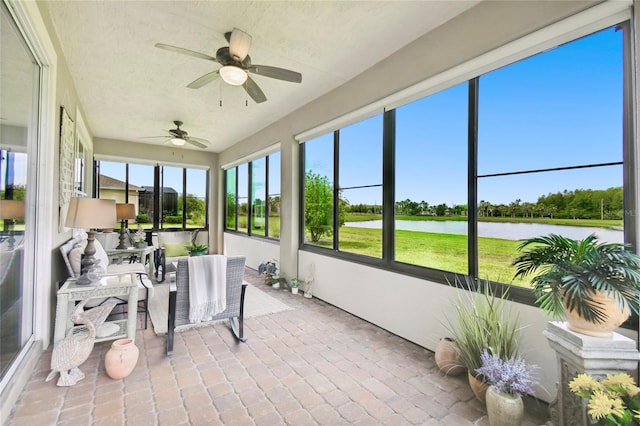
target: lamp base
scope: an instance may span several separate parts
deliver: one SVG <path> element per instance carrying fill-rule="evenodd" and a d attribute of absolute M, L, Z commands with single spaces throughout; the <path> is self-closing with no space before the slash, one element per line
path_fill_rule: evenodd
<path fill-rule="evenodd" d="M 86 274 L 82 274 L 76 281 L 76 284 L 79 285 L 88 285 L 92 283 L 92 282 L 88 277 Z"/>
<path fill-rule="evenodd" d="M 125 236 L 125 226 L 124 221 L 122 221 L 120 230 L 119 239 L 119 245 L 115 248 L 120 250 L 123 249 L 127 249 L 128 247 L 125 242 L 126 237 Z"/>

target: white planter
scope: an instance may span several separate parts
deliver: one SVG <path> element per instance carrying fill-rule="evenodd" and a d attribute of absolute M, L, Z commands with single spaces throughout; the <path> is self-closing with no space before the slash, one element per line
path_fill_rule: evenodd
<path fill-rule="evenodd" d="M 494 386 L 490 386 L 487 390 L 486 395 L 486 405 L 490 426 L 517 426 L 521 425 L 524 413 L 524 409 L 523 402 L 521 397 L 503 393 L 499 393 Z"/>
<path fill-rule="evenodd" d="M 293 294 L 298 294 L 298 288 L 296 287 L 295 287 L 291 288 L 292 295 Z"/>

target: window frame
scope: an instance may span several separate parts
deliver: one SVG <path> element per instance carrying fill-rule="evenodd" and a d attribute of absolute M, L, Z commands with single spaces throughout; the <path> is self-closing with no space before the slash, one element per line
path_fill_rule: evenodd
<path fill-rule="evenodd" d="M 209 210 L 210 202 L 209 198 L 210 178 L 210 168 L 205 169 L 205 223 L 203 227 L 187 227 L 186 219 L 187 219 L 186 199 L 188 182 L 187 181 L 187 169 L 198 169 L 202 170 L 202 168 L 171 165 L 165 166 L 182 169 L 182 183 L 179 189 L 182 193 L 182 219 L 180 227 L 162 228 L 163 221 L 160 218 L 163 213 L 163 208 L 160 207 L 161 200 L 159 188 L 161 188 L 164 183 L 162 179 L 162 169 L 165 165 L 157 163 L 153 167 L 154 181 L 153 210 L 153 214 L 150 218 L 152 225 L 151 232 L 155 232 L 164 230 L 173 231 L 199 230 L 208 231 L 210 227 L 209 220 Z M 100 198 L 100 183 L 98 177 L 101 173 L 100 170 L 100 160 L 94 158 L 93 165 L 93 197 Z M 149 165 L 142 163 L 112 161 L 110 160 L 101 160 L 104 161 L 117 162 L 125 165 L 124 203 L 129 203 L 129 193 L 130 177 L 129 168 L 130 164 L 143 165 Z M 180 196 L 180 192 L 178 192 L 178 199 Z"/>
<path fill-rule="evenodd" d="M 459 274 L 426 267 L 396 262 L 394 258 L 395 246 L 394 234 L 395 172 L 395 108 L 454 86 L 464 81 L 468 81 L 468 150 L 467 159 L 468 181 L 468 277 L 473 282 L 478 281 L 478 180 L 478 114 L 479 80 L 482 75 L 541 53 L 550 48 L 559 46 L 616 26 L 622 30 L 623 79 L 623 120 L 622 151 L 624 214 L 624 239 L 633 251 L 638 252 L 636 245 L 638 232 L 636 219 L 629 207 L 638 203 L 637 184 L 634 172 L 640 164 L 637 154 L 640 148 L 635 145 L 635 116 L 633 100 L 633 80 L 634 66 L 631 53 L 632 35 L 628 11 L 601 18 L 594 24 L 587 26 L 583 33 L 564 40 L 560 43 L 550 45 L 558 36 L 537 43 L 536 49 L 528 48 L 525 55 L 519 53 L 502 60 L 494 60 L 491 66 L 480 67 L 465 78 L 452 78 L 445 84 L 441 82 L 429 90 L 425 90 L 419 95 L 405 96 L 404 102 L 397 101 L 394 94 L 386 102 L 392 106 L 385 109 L 383 123 L 383 243 L 382 259 L 340 251 L 337 243 L 339 228 L 337 220 L 338 208 L 339 132 L 338 125 L 345 127 L 354 122 L 354 113 L 296 136 L 301 145 L 299 152 L 299 172 L 301 177 L 299 215 L 300 230 L 298 246 L 299 250 L 328 256 L 447 285 L 454 283 Z M 327 248 L 305 242 L 304 203 L 304 189 L 305 185 L 304 166 L 306 159 L 305 142 L 330 133 L 334 133 L 334 239 L 332 248 Z M 535 296 L 529 288 L 491 281 L 491 285 L 502 292 L 509 287 L 509 299 L 524 304 L 535 305 Z M 372 106 L 367 106 L 359 119 L 364 120 L 376 114 Z M 331 131 L 327 131 L 329 126 L 337 126 Z M 620 23 L 611 21 L 621 18 Z M 439 80 L 437 76 L 428 80 Z"/>
<path fill-rule="evenodd" d="M 280 238 L 269 236 L 269 227 L 270 203 L 268 202 L 270 195 L 269 191 L 270 185 L 269 183 L 270 179 L 269 173 L 270 169 L 270 156 L 276 152 L 260 156 L 248 161 L 238 163 L 223 169 L 224 205 L 224 213 L 223 221 L 224 223 L 223 232 L 228 233 L 266 240 L 279 243 Z M 251 226 L 253 217 L 252 208 L 254 200 L 252 187 L 253 181 L 253 163 L 258 160 L 265 160 L 264 174 L 265 190 L 265 216 L 264 235 L 252 233 Z M 247 202 L 248 206 L 247 217 L 247 232 L 239 231 L 238 226 L 239 208 L 238 197 L 239 183 L 240 181 L 239 174 L 240 166 L 247 165 Z M 228 174 L 230 170 L 235 170 L 235 224 L 234 228 L 227 228 L 228 199 L 227 194 Z"/>

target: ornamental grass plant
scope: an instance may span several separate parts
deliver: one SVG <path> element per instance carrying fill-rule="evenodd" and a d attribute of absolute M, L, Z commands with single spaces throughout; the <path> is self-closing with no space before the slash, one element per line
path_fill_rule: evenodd
<path fill-rule="evenodd" d="M 454 307 L 456 316 L 452 319 L 448 317 L 445 326 L 451 334 L 458 346 L 462 361 L 470 374 L 477 376 L 476 370 L 482 366 L 482 354 L 486 351 L 503 359 L 517 358 L 519 354 L 519 333 L 520 329 L 518 316 L 509 308 L 504 297 L 508 294 L 508 289 L 503 292 L 501 297 L 497 295 L 488 281 L 478 281 L 474 288 L 469 281 L 462 282 L 456 279 L 456 286 L 461 289 L 460 294 L 456 297 Z M 479 380 L 484 381 L 480 375 Z"/>
<path fill-rule="evenodd" d="M 588 399 L 588 414 L 601 425 L 610 426 L 627 426 L 640 424 L 640 389 L 636 384 L 633 378 L 627 373 L 609 374 L 603 379 L 599 380 L 587 374 L 582 373 L 575 377 L 569 384 L 570 390 L 578 396 Z"/>

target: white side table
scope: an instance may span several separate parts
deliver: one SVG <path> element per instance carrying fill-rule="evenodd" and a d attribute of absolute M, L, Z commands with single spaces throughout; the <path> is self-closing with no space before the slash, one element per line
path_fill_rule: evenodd
<path fill-rule="evenodd" d="M 92 299 L 97 298 L 121 297 L 126 296 L 127 300 L 127 318 L 122 320 L 108 321 L 104 323 L 117 325 L 119 329 L 110 335 L 102 337 L 96 337 L 96 342 L 126 338 L 135 340 L 136 329 L 138 292 L 135 274 L 107 275 L 100 280 L 105 285 L 77 285 L 75 279 L 68 279 L 57 292 L 56 318 L 53 343 L 60 341 L 75 327 L 70 318 L 76 303 L 88 297 Z"/>
<path fill-rule="evenodd" d="M 106 250 L 107 255 L 109 258 L 109 262 L 113 264 L 120 264 L 128 260 L 132 255 L 136 255 L 142 264 L 148 261 L 148 276 L 152 278 L 154 270 L 154 264 L 152 256 L 155 248 L 152 246 L 141 247 L 143 248 L 134 247 L 123 249 L 110 249 Z"/>

